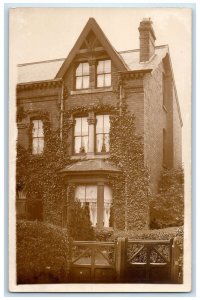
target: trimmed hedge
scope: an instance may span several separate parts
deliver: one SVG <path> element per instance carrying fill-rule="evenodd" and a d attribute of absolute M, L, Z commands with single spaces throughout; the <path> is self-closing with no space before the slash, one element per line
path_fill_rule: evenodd
<path fill-rule="evenodd" d="M 66 230 L 60 229 L 62 228 L 38 221 L 18 221 L 17 224 L 17 284 L 56 283 L 68 282 L 69 264 L 70 251 L 69 242 Z"/>

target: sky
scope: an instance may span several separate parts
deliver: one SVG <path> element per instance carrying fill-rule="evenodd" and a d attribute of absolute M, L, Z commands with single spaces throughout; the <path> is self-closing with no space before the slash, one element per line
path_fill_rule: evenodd
<path fill-rule="evenodd" d="M 9 38 L 10 61 L 14 67 L 18 64 L 66 57 L 73 46 L 82 30 L 90 17 L 94 17 L 111 43 L 117 51 L 135 49 L 139 49 L 139 33 L 138 29 L 140 21 L 144 18 L 151 18 L 156 37 L 156 45 L 168 44 L 170 51 L 175 80 L 183 121 L 183 162 L 186 163 L 189 154 L 184 145 L 190 145 L 191 99 L 191 9 L 181 8 L 110 8 L 18 8 L 10 10 L 10 40 Z"/>

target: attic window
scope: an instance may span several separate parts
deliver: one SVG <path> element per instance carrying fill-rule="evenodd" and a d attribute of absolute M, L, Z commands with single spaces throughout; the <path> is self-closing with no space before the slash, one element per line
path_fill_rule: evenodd
<path fill-rule="evenodd" d="M 106 87 L 111 86 L 111 60 L 99 60 L 97 66 L 97 87 Z"/>
<path fill-rule="evenodd" d="M 80 63 L 76 69 L 76 89 L 85 89 L 89 88 L 89 63 L 85 62 L 84 63 Z"/>

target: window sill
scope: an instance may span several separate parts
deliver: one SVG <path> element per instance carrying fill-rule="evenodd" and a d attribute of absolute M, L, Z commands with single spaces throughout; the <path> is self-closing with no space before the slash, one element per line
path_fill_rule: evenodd
<path fill-rule="evenodd" d="M 79 154 L 81 155 L 76 154 L 78 155 L 73 155 L 70 157 L 72 160 L 81 159 L 106 159 L 110 157 L 110 155 L 108 154 L 99 154 L 91 153 L 87 153 L 83 155 Z"/>
<path fill-rule="evenodd" d="M 162 106 L 166 113 L 167 112 L 168 114 L 168 111 L 165 105 L 162 105 Z"/>
<path fill-rule="evenodd" d="M 107 92 L 111 92 L 113 91 L 113 87 L 103 87 L 101 88 L 85 89 L 72 91 L 71 90 L 70 95 L 88 94 L 97 93 Z"/>

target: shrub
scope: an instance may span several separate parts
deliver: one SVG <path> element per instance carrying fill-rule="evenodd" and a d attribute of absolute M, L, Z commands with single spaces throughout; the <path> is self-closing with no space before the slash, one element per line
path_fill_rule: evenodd
<path fill-rule="evenodd" d="M 178 226 L 182 226 L 184 221 L 184 178 L 182 169 L 173 169 L 169 170 L 164 170 L 161 176 L 161 179 L 159 185 L 159 191 L 156 197 L 152 199 L 150 204 L 151 226 L 152 229 L 157 228 L 163 228 L 172 226 L 173 227 Z"/>
<path fill-rule="evenodd" d="M 56 283 L 67 282 L 68 278 L 70 255 L 69 242 L 66 230 L 62 230 L 61 228 L 41 222 L 35 221 L 18 221 L 17 224 L 17 283 L 20 284 L 47 283 Z"/>

